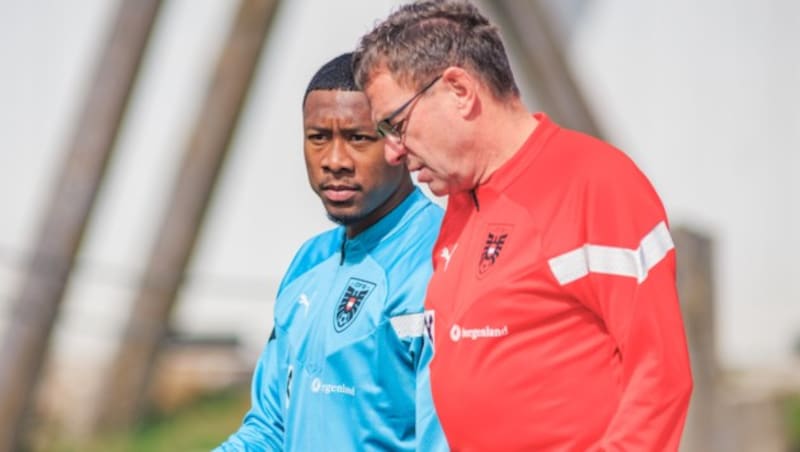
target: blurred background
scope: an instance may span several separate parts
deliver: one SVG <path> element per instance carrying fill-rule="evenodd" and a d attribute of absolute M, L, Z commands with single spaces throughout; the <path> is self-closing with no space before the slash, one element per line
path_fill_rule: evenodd
<path fill-rule="evenodd" d="M 32 0 L 0 2 L 0 359 L 0 451 L 207 451 L 233 431 L 249 405 L 247 391 L 251 369 L 272 327 L 273 296 L 290 259 L 303 241 L 331 226 L 307 183 L 302 156 L 301 100 L 308 80 L 323 62 L 355 47 L 358 38 L 401 2 L 385 0 Z M 678 248 L 680 289 L 694 367 L 695 391 L 684 443 L 685 451 L 800 451 L 800 177 L 800 2 L 785 0 L 675 0 L 667 3 L 626 0 L 488 0 L 475 3 L 499 25 L 528 108 L 546 111 L 560 123 L 602 137 L 628 153 L 650 177 L 667 208 Z"/>

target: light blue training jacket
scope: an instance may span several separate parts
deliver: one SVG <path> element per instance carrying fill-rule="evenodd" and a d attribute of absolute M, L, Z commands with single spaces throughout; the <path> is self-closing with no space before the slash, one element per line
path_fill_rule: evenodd
<path fill-rule="evenodd" d="M 351 239 L 346 239 L 344 227 L 338 227 L 313 238 L 304 244 L 296 255 L 280 286 L 275 306 L 275 327 L 257 364 L 252 380 L 251 407 L 238 431 L 215 451 L 300 451 L 304 452 L 397 451 L 448 451 L 432 402 L 427 367 L 433 353 L 424 330 L 423 305 L 427 283 L 431 273 L 431 252 L 442 218 L 442 210 L 416 189 L 401 204 L 378 222 Z"/>

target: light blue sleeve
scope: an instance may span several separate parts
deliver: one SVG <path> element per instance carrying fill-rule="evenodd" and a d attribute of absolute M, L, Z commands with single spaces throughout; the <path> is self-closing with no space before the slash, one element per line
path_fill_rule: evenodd
<path fill-rule="evenodd" d="M 448 452 L 449 448 L 438 418 L 433 401 L 430 382 L 429 364 L 433 356 L 433 349 L 425 325 L 425 314 L 422 307 L 430 271 L 424 267 L 420 267 L 408 275 L 407 279 L 403 282 L 397 292 L 403 293 L 405 297 L 403 305 L 410 311 L 415 319 L 415 326 L 409 329 L 410 333 L 408 348 L 413 360 L 416 385 L 414 389 L 415 405 L 415 417 L 416 451 L 421 452 Z"/>
<path fill-rule="evenodd" d="M 449 452 L 449 448 L 433 403 L 430 383 L 429 364 L 433 356 L 433 347 L 428 337 L 424 322 L 424 303 L 428 282 L 432 273 L 431 252 L 438 233 L 442 217 L 441 209 L 431 204 L 416 223 L 419 229 L 411 235 L 415 238 L 412 244 L 404 243 L 400 246 L 406 250 L 411 258 L 405 265 L 399 265 L 394 269 L 401 282 L 395 291 L 402 301 L 400 305 L 404 307 L 403 312 L 419 313 L 419 323 L 409 345 L 409 351 L 413 354 L 416 377 L 415 400 L 415 428 L 418 452 Z"/>
<path fill-rule="evenodd" d="M 283 449 L 283 424 L 279 383 L 279 379 L 283 377 L 280 372 L 278 343 L 274 329 L 258 361 L 252 378 L 251 393 L 251 408 L 245 416 L 239 430 L 232 435 L 213 452 L 238 452 L 273 451 L 278 452 Z"/>
<path fill-rule="evenodd" d="M 254 370 L 251 386 L 251 408 L 245 416 L 239 429 L 212 452 L 229 452 L 282 451 L 284 440 L 284 425 L 281 389 L 289 375 L 283 365 L 286 351 L 280 349 L 284 339 L 276 335 L 277 330 L 274 326 L 272 332 Z M 324 253 L 323 247 L 312 239 L 303 244 L 293 259 L 279 286 L 276 305 L 280 302 L 284 288 L 311 266 L 310 259 L 317 258 Z"/>
<path fill-rule="evenodd" d="M 446 452 L 450 450 L 438 418 L 433 402 L 430 383 L 429 364 L 433 354 L 433 350 L 428 339 L 424 336 L 420 338 L 422 342 L 421 353 L 417 365 L 416 406 L 416 423 L 417 451 L 424 452 Z"/>

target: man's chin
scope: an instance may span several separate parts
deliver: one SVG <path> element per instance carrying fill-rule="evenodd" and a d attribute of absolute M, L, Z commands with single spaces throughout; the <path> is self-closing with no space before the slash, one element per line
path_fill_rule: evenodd
<path fill-rule="evenodd" d="M 323 199 L 323 205 L 328 219 L 337 224 L 347 226 L 357 221 L 363 217 L 361 210 L 357 204 L 351 201 L 338 203 L 336 202 L 331 202 Z"/>
<path fill-rule="evenodd" d="M 421 185 L 423 184 L 428 187 L 428 190 L 432 193 L 437 196 L 443 196 L 448 195 L 448 187 L 446 183 L 442 180 L 435 178 L 434 179 L 430 173 L 422 173 L 423 170 L 417 173 L 417 183 Z"/>
<path fill-rule="evenodd" d="M 440 181 L 432 181 L 427 183 L 428 189 L 436 196 L 440 197 L 445 196 L 449 194 L 448 186 Z"/>
<path fill-rule="evenodd" d="M 356 223 L 364 218 L 364 216 L 356 213 L 348 214 L 337 212 L 328 211 L 327 216 L 331 221 L 335 223 L 343 226 L 347 226 Z"/>

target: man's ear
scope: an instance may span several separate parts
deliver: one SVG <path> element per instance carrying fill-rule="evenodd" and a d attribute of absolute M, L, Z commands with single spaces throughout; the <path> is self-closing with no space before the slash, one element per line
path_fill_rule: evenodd
<path fill-rule="evenodd" d="M 442 72 L 442 82 L 446 87 L 457 110 L 465 117 L 471 116 L 477 104 L 478 97 L 479 81 L 473 74 L 460 67 L 454 66 L 450 66 Z"/>

